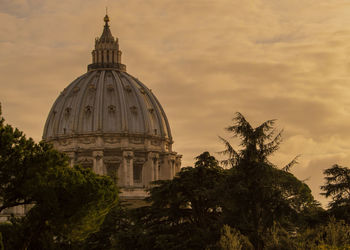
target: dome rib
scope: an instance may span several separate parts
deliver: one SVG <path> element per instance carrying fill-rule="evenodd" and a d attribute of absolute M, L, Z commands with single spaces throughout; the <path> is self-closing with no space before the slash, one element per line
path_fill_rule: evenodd
<path fill-rule="evenodd" d="M 88 85 L 95 82 L 95 77 L 96 79 L 97 72 L 92 72 L 92 74 L 87 77 L 85 82 L 81 83 L 81 86 L 78 85 L 79 90 L 77 94 L 77 101 L 75 117 L 76 117 L 73 128 L 75 131 L 75 133 L 79 134 L 83 132 L 85 128 L 84 127 L 84 123 L 85 121 L 84 116 L 84 112 L 82 112 L 84 109 L 84 104 L 86 103 L 86 99 L 88 95 L 87 92 L 89 91 L 89 87 Z M 92 132 L 93 130 L 93 123 L 91 123 L 90 125 Z M 92 116 L 93 114 L 95 112 L 92 112 Z"/>
<path fill-rule="evenodd" d="M 122 124 L 121 128 L 121 132 L 126 132 L 128 127 L 128 122 L 126 114 L 127 113 L 125 105 L 122 105 L 126 103 L 125 100 L 124 92 L 122 87 L 121 80 L 115 71 L 111 71 L 113 76 L 114 76 L 116 86 L 117 86 L 119 98 L 119 104 L 121 108 L 121 120 Z"/>
<path fill-rule="evenodd" d="M 96 95 L 98 96 L 96 106 L 96 111 L 98 111 L 95 117 L 94 123 L 96 126 L 96 130 L 102 132 L 102 124 L 104 120 L 103 119 L 103 108 L 104 96 L 103 98 L 104 91 L 105 79 L 106 75 L 106 71 L 102 71 L 100 76 L 96 87 L 97 87 Z"/>
<path fill-rule="evenodd" d="M 150 130 L 150 124 L 148 119 L 146 119 L 150 117 L 146 115 L 148 111 L 146 107 L 145 109 L 145 103 L 141 96 L 140 95 L 139 89 L 134 85 L 136 84 L 130 84 L 131 88 L 133 89 L 133 93 L 140 109 L 142 109 L 142 112 L 139 113 L 142 115 L 143 126 L 144 128 L 144 133 L 152 133 Z M 132 79 L 131 77 L 131 81 L 134 81 L 133 77 Z M 127 77 L 128 76 L 124 76 L 125 80 Z M 130 79 L 128 79 L 129 81 L 130 83 Z"/>
<path fill-rule="evenodd" d="M 167 131 L 167 135 L 169 139 L 172 139 L 172 137 L 169 123 L 165 113 L 157 98 L 153 95 L 152 97 L 153 97 L 158 105 L 159 108 L 162 114 L 161 117 L 161 122 L 162 126 L 164 121 L 165 125 Z"/>
<path fill-rule="evenodd" d="M 84 74 L 81 80 L 75 80 L 63 91 L 59 97 L 59 100 L 61 100 L 61 106 L 58 110 L 60 111 L 59 114 L 56 119 L 57 126 L 56 131 L 57 131 L 56 136 L 57 136 L 61 134 L 65 135 L 65 132 L 68 132 L 66 127 L 64 125 L 68 122 L 66 121 L 61 121 L 66 118 L 64 118 L 64 112 L 68 112 L 68 108 L 72 108 L 70 104 L 66 104 L 72 99 L 70 98 L 69 98 L 71 94 L 71 90 L 73 90 L 74 86 L 79 84 L 82 81 L 89 75 L 85 74 Z M 71 117 L 71 113 L 66 120 L 70 120 L 72 116 Z M 72 127 L 71 130 L 74 130 L 74 127 Z M 72 112 L 75 112 L 74 108 Z M 72 123 L 74 126 L 74 121 Z"/>

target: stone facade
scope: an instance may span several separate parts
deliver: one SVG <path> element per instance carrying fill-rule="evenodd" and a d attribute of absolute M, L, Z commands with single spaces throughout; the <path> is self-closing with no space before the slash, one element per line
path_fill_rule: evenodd
<path fill-rule="evenodd" d="M 149 182 L 162 179 L 172 179 L 177 172 L 181 169 L 181 156 L 176 153 L 169 150 L 169 143 L 158 138 L 149 138 L 124 135 L 114 135 L 104 135 L 86 136 L 76 135 L 47 139 L 47 141 L 53 144 L 55 148 L 67 154 L 70 159 L 70 165 L 79 164 L 85 167 L 90 168 L 96 173 L 102 175 L 107 175 L 116 180 L 122 191 L 121 198 L 130 199 L 143 199 L 146 195 L 145 188 L 149 187 Z"/>

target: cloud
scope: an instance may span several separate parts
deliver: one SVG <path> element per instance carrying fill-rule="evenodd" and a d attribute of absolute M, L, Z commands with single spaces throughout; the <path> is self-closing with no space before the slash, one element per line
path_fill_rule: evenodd
<path fill-rule="evenodd" d="M 282 1 L 204 0 L 152 0 L 148 1 L 134 0 L 108 1 L 112 33 L 118 37 L 123 54 L 122 59 L 129 73 L 137 77 L 153 90 L 162 104 L 169 118 L 175 142 L 174 149 L 183 155 L 183 166 L 192 165 L 195 156 L 206 150 L 213 152 L 223 150 L 217 135 L 228 136 L 223 129 L 230 124 L 233 113 L 240 110 L 254 126 L 268 119 L 278 118 L 278 126 L 285 129 L 284 144 L 273 159 L 280 165 L 285 164 L 297 154 L 302 154 L 300 165 L 295 172 L 302 179 L 312 176 L 308 182 L 319 200 L 319 187 L 322 182 L 322 170 L 338 161 L 345 165 L 350 165 L 350 150 L 347 145 L 350 135 L 348 128 L 350 121 L 350 92 L 349 77 L 350 31 L 349 2 L 344 0 L 306 0 L 301 4 L 291 0 Z M 45 120 L 51 105 L 63 89 L 78 76 L 86 72 L 95 37 L 101 35 L 106 1 L 79 0 L 75 1 L 39 0 L 0 0 L 0 28 L 0 98 L 6 120 L 40 141 Z"/>

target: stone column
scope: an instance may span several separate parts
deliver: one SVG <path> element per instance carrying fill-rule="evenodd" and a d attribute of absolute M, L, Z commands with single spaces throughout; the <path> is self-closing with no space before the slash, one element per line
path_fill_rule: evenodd
<path fill-rule="evenodd" d="M 121 63 L 121 56 L 122 52 L 119 50 L 118 49 L 117 56 L 117 62 L 120 63 Z"/>
<path fill-rule="evenodd" d="M 117 54 L 117 50 L 113 50 L 113 63 L 117 63 L 117 56 L 118 58 Z"/>
<path fill-rule="evenodd" d="M 169 155 L 169 159 L 168 160 L 170 171 L 169 170 L 170 174 L 169 172 L 170 176 L 167 178 L 172 179 L 175 175 L 175 166 L 174 161 L 175 163 L 175 157 L 173 155 Z"/>
<path fill-rule="evenodd" d="M 170 155 L 164 155 L 162 159 L 160 165 L 160 169 L 159 178 L 162 179 L 171 179 L 172 177 L 172 173 L 171 162 Z"/>
<path fill-rule="evenodd" d="M 111 50 L 108 51 L 109 55 L 109 63 L 113 63 L 113 51 Z"/>
<path fill-rule="evenodd" d="M 180 171 L 181 169 L 181 161 L 182 155 L 176 155 L 176 161 L 175 159 L 176 169 L 176 173 Z"/>
<path fill-rule="evenodd" d="M 107 63 L 108 62 L 107 59 L 107 50 L 103 50 L 103 59 L 102 63 Z"/>
<path fill-rule="evenodd" d="M 159 170 L 158 172 L 159 166 L 158 168 L 159 162 L 159 156 L 158 154 L 154 154 L 152 158 L 152 164 L 153 162 L 152 167 L 153 165 L 152 172 L 152 181 L 160 180 L 159 179 Z"/>
<path fill-rule="evenodd" d="M 92 51 L 93 64 L 94 63 L 96 63 L 96 50 Z"/>
<path fill-rule="evenodd" d="M 103 151 L 93 151 L 93 171 L 97 174 L 103 175 L 106 174 L 104 170 L 103 161 Z"/>
<path fill-rule="evenodd" d="M 142 182 L 143 184 L 148 186 L 151 181 L 153 181 L 153 164 L 152 157 L 153 159 L 153 154 L 152 152 L 148 152 L 146 159 L 146 161 L 143 165 L 142 171 L 143 173 L 143 177 Z"/>
<path fill-rule="evenodd" d="M 101 50 L 97 50 L 98 62 L 99 63 L 103 62 L 102 61 L 102 51 Z"/>
<path fill-rule="evenodd" d="M 126 187 L 130 187 L 133 186 L 133 155 L 134 157 L 133 151 L 124 151 L 123 154 L 123 168 L 125 184 Z"/>
<path fill-rule="evenodd" d="M 143 184 L 148 186 L 152 181 L 158 180 L 158 160 L 159 156 L 158 154 L 153 152 L 149 152 L 147 156 L 147 160 L 144 164 L 143 167 L 143 171 L 145 179 L 143 180 Z"/>

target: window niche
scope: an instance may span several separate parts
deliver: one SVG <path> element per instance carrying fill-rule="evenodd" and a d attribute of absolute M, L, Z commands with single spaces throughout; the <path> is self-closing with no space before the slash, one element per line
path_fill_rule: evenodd
<path fill-rule="evenodd" d="M 84 169 L 85 168 L 93 170 L 93 163 L 92 159 L 84 158 L 86 159 L 79 159 L 77 163 L 81 165 Z"/>
<path fill-rule="evenodd" d="M 114 182 L 117 182 L 118 176 L 119 163 L 107 163 L 106 165 L 107 175 L 112 178 Z"/>
<path fill-rule="evenodd" d="M 143 164 L 134 164 L 133 167 L 133 179 L 135 184 L 142 184 L 142 174 Z"/>

